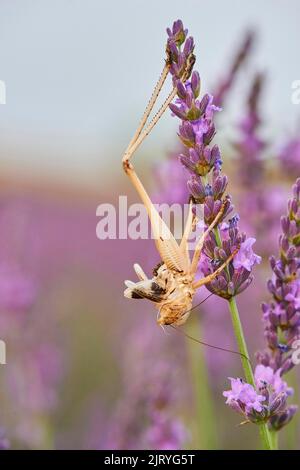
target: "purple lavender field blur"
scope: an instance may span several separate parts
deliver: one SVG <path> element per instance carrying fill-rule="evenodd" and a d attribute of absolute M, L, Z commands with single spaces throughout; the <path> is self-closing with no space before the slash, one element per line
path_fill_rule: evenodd
<path fill-rule="evenodd" d="M 9 0 L 0 3 L 0 79 L 6 84 L 6 103 L 0 105 L 0 339 L 6 343 L 6 364 L 0 365 L 0 449 L 254 449 L 260 446 L 257 430 L 253 424 L 238 426 L 242 419 L 228 407 L 222 394 L 229 387 L 228 377 L 243 377 L 239 356 L 222 351 L 206 348 L 173 330 L 164 331 L 156 325 L 156 310 L 150 302 L 129 300 L 123 297 L 124 280 L 132 277 L 134 262 L 140 263 L 148 274 L 160 260 L 152 240 L 99 240 L 96 235 L 98 205 L 102 203 L 118 204 L 119 195 L 128 195 L 130 202 L 141 202 L 122 171 L 121 157 L 137 125 L 163 64 L 166 38 L 165 28 L 180 16 L 197 42 L 196 55 L 204 93 L 211 93 L 223 111 L 215 115 L 216 141 L 222 152 L 223 170 L 226 174 L 241 228 L 256 239 L 255 251 L 263 260 L 254 270 L 252 283 L 237 299 L 252 362 L 256 351 L 264 349 L 264 329 L 262 303 L 272 299 L 266 283 L 273 277 L 268 257 L 278 257 L 282 215 L 286 214 L 288 201 L 292 196 L 292 186 L 300 175 L 300 105 L 292 101 L 293 83 L 300 79 L 300 65 L 296 55 L 300 34 L 296 19 L 300 6 L 292 0 L 288 11 L 283 2 L 265 0 L 263 8 L 258 0 L 240 10 L 235 0 L 226 0 L 217 19 L 212 11 L 221 3 L 188 0 L 185 7 L 178 1 L 155 2 L 143 7 L 135 0 L 127 2 L 134 14 L 121 4 L 118 11 L 95 0 L 81 1 L 45 1 L 43 7 L 32 1 Z M 136 157 L 136 166 L 155 202 L 187 203 L 186 170 L 177 157 L 182 151 L 177 134 L 177 123 L 169 110 Z M 184 329 L 190 335 L 222 348 L 237 350 L 226 301 L 214 295 L 193 312 Z M 296 413 L 291 423 L 280 431 L 280 448 L 300 449 L 300 413 Z M 300 369 L 296 365 L 285 379 L 294 390 L 293 403 L 300 404 Z M 204 286 L 196 296 L 199 303 L 210 293 Z M 279 23 L 288 32 L 282 40 L 277 36 Z M 161 12 L 159 21 L 154 13 L 159 7 Z"/>

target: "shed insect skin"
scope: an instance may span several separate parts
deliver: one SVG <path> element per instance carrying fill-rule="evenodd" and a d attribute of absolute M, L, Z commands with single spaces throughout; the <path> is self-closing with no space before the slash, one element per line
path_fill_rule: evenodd
<path fill-rule="evenodd" d="M 140 124 L 129 144 L 122 158 L 123 169 L 131 181 L 141 198 L 147 210 L 151 224 L 156 246 L 162 261 L 153 271 L 153 276 L 150 280 L 138 264 L 133 265 L 139 282 L 125 281 L 127 287 L 123 294 L 126 298 L 147 299 L 153 302 L 158 311 L 157 323 L 162 326 L 167 325 L 179 326 L 184 324 L 190 315 L 194 295 L 197 289 L 215 279 L 230 263 L 238 251 L 238 247 L 213 273 L 198 280 L 195 278 L 202 249 L 206 238 L 217 225 L 223 216 L 225 209 L 225 201 L 216 217 L 197 242 L 192 259 L 190 259 L 188 241 L 196 221 L 193 212 L 193 199 L 190 200 L 190 208 L 181 242 L 178 244 L 170 230 L 160 216 L 136 173 L 131 160 L 136 150 L 151 131 L 177 93 L 175 87 L 147 127 L 147 121 L 164 83 L 171 64 L 170 53 L 167 49 L 167 57 L 165 66 L 145 111 Z M 182 76 L 182 81 L 186 81 L 191 74 L 195 59 L 192 51 L 188 57 Z"/>

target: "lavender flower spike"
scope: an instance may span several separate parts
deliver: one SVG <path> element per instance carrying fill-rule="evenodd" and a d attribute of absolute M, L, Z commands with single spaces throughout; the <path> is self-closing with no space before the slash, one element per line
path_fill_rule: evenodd
<path fill-rule="evenodd" d="M 267 349 L 257 354 L 258 365 L 255 370 L 255 380 L 256 390 L 249 383 L 237 382 L 241 379 L 231 379 L 231 390 L 222 393 L 227 399 L 226 403 L 245 417 L 247 421 L 251 421 L 256 423 L 267 422 L 271 430 L 277 431 L 289 423 L 297 411 L 297 405 L 287 405 L 287 400 L 294 392 L 281 377 L 296 365 L 293 360 L 293 345 L 300 337 L 300 304 L 299 300 L 300 286 L 300 177 L 293 187 L 293 196 L 288 203 L 288 215 L 281 218 L 282 234 L 279 240 L 279 258 L 271 257 L 270 262 L 274 277 L 268 283 L 268 287 L 273 299 L 268 303 L 263 304 L 263 317 L 265 324 L 265 337 L 267 344 Z M 235 262 L 240 263 L 238 257 Z M 260 400 L 262 395 L 265 400 Z"/>
<path fill-rule="evenodd" d="M 243 40 L 239 49 L 236 54 L 234 58 L 231 66 L 221 83 L 216 89 L 214 94 L 215 98 L 215 102 L 218 106 L 222 106 L 236 79 L 236 77 L 239 71 L 245 63 L 249 56 L 252 50 L 255 37 L 254 33 L 252 31 L 248 31 Z"/>
<path fill-rule="evenodd" d="M 268 283 L 268 287 L 273 299 L 268 303 L 263 304 L 263 316 L 265 324 L 265 337 L 267 344 L 267 349 L 257 354 L 258 362 L 272 369 L 277 376 L 285 374 L 295 366 L 293 359 L 293 345 L 300 337 L 300 304 L 299 300 L 300 288 L 300 177 L 293 186 L 293 196 L 288 203 L 288 210 L 287 215 L 281 218 L 282 235 L 279 240 L 279 258 L 271 257 L 270 262 L 274 277 Z M 274 430 L 278 430 L 290 422 L 297 410 L 297 406 L 293 405 L 286 408 L 280 416 L 271 418 L 270 425 Z M 293 390 L 288 388 L 288 395 L 292 394 Z"/>
<path fill-rule="evenodd" d="M 272 296 L 272 300 L 268 303 L 263 304 L 263 316 L 265 323 L 265 337 L 267 342 L 268 348 L 264 353 L 260 353 L 259 358 L 261 362 L 272 367 L 275 371 L 281 368 L 283 375 L 294 366 L 292 359 L 292 346 L 295 341 L 300 338 L 300 304 L 299 300 L 300 288 L 300 178 L 298 178 L 293 188 L 293 197 L 288 203 L 288 215 L 281 218 L 282 234 L 279 240 L 279 258 L 271 257 L 270 262 L 273 273 L 273 277 L 268 283 L 268 288 Z"/>
<path fill-rule="evenodd" d="M 206 226 L 212 223 L 223 206 L 224 211 L 218 227 L 221 239 L 217 241 L 216 234 L 211 233 L 205 242 L 202 256 L 200 262 L 200 269 L 205 276 L 211 274 L 235 251 L 239 248 L 239 254 L 219 276 L 206 286 L 211 292 L 221 297 L 229 299 L 240 293 L 248 287 L 252 280 L 251 272 L 254 265 L 260 262 L 260 257 L 254 254 L 252 248 L 255 238 L 247 238 L 245 234 L 240 232 L 238 228 L 238 215 L 234 217 L 226 223 L 220 224 L 233 210 L 230 195 L 225 195 L 228 181 L 227 177 L 221 173 L 222 162 L 219 147 L 211 144 L 216 132 L 214 121 L 214 114 L 222 110 L 215 105 L 213 97 L 207 93 L 199 100 L 200 84 L 200 77 L 197 71 L 193 71 L 190 81 L 175 80 L 177 91 L 177 100 L 169 106 L 173 115 L 178 117 L 181 121 L 178 135 L 185 148 L 184 153 L 179 154 L 179 160 L 191 175 L 187 183 L 188 188 L 193 199 L 196 204 L 204 204 L 204 221 Z"/>
<path fill-rule="evenodd" d="M 200 78 L 195 70 L 190 79 L 184 82 L 173 73 L 173 82 L 177 90 L 177 100 L 169 106 L 173 115 L 178 117 L 181 121 L 178 134 L 184 149 L 178 158 L 191 175 L 187 183 L 194 204 L 202 204 L 204 211 L 204 228 L 208 228 L 219 215 L 218 223 L 205 239 L 200 258 L 199 267 L 205 277 L 211 274 L 212 280 L 204 285 L 210 292 L 229 301 L 229 308 L 246 378 L 250 384 L 238 383 L 231 379 L 235 391 L 242 392 L 238 399 L 234 399 L 230 391 L 225 393 L 229 402 L 235 408 L 244 413 L 248 420 L 259 423 L 265 448 L 272 449 L 271 438 L 265 420 L 273 415 L 274 411 L 283 406 L 281 401 L 286 400 L 284 395 L 276 396 L 276 401 L 270 401 L 267 396 L 269 390 L 256 390 L 251 366 L 237 307 L 235 297 L 246 289 L 252 281 L 252 267 L 261 261 L 260 257 L 254 254 L 252 249 L 255 239 L 247 238 L 246 234 L 241 232 L 238 227 L 239 217 L 235 214 L 229 221 L 227 217 L 233 210 L 230 196 L 226 194 L 227 184 L 227 177 L 221 173 L 222 161 L 219 148 L 212 144 L 216 131 L 213 115 L 221 109 L 216 105 L 212 96 L 208 94 L 199 100 Z M 226 268 L 219 272 L 219 268 L 228 260 Z M 234 258 L 239 251 L 239 257 Z M 212 275 L 218 271 L 218 275 Z"/>

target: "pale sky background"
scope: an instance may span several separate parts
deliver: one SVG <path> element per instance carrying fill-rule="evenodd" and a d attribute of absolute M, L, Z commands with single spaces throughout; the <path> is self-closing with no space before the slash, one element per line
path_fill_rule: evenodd
<path fill-rule="evenodd" d="M 259 43 L 251 63 L 240 77 L 240 82 L 226 111 L 226 127 L 230 128 L 242 113 L 242 109 L 238 91 L 243 89 L 257 69 L 267 71 L 269 80 L 264 103 L 265 117 L 269 119 L 268 132 L 272 138 L 286 135 L 294 129 L 300 113 L 300 106 L 291 104 L 291 83 L 300 78 L 299 46 L 300 42 L 300 0 L 184 0 L 154 0 L 150 1 L 134 0 L 115 1 L 89 0 L 0 0 L 0 79 L 5 81 L 7 89 L 7 105 L 0 105 L 0 171 L 24 172 L 28 175 L 47 175 L 61 180 L 70 179 L 86 184 L 118 170 L 120 157 L 136 126 L 163 65 L 166 26 L 171 25 L 174 19 L 181 18 L 196 41 L 197 68 L 200 72 L 204 91 L 210 90 L 227 66 L 244 30 L 249 27 L 257 27 L 259 34 Z M 150 152 L 157 158 L 175 145 L 177 121 L 166 115 L 145 146 L 145 153 Z"/>

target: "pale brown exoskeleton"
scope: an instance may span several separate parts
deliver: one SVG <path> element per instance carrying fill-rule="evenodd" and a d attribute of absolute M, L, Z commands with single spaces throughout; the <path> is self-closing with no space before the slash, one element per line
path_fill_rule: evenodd
<path fill-rule="evenodd" d="M 195 278 L 201 253 L 206 236 L 213 230 L 220 220 L 224 211 L 224 205 L 215 219 L 198 240 L 192 258 L 190 260 L 188 239 L 195 223 L 191 202 L 189 213 L 180 245 L 176 240 L 154 206 L 141 181 L 137 175 L 131 162 L 131 157 L 156 124 L 175 96 L 176 92 L 175 87 L 147 127 L 147 121 L 166 78 L 169 70 L 168 59 L 144 114 L 140 124 L 125 153 L 122 160 L 124 170 L 130 179 L 140 196 L 147 210 L 151 224 L 156 246 L 162 261 L 160 265 L 154 270 L 152 279 L 148 279 L 141 267 L 135 263 L 134 268 L 138 278 L 138 282 L 125 281 L 127 288 L 124 293 L 125 297 L 137 299 L 148 299 L 153 302 L 158 310 L 158 325 L 181 325 L 185 323 L 190 313 L 194 295 L 197 289 L 213 280 L 230 262 L 237 252 L 235 252 L 219 267 L 212 274 L 197 280 Z M 190 73 L 190 66 L 194 61 L 193 53 L 187 62 L 186 79 Z"/>

